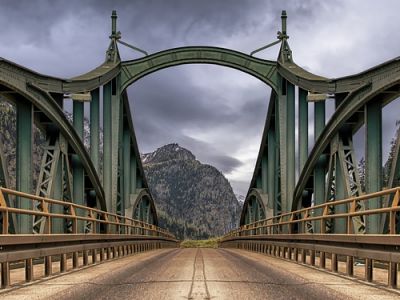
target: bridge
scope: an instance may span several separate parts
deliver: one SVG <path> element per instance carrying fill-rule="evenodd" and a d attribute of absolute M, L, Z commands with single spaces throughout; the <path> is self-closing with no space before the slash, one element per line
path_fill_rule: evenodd
<path fill-rule="evenodd" d="M 67 291 L 65 297 L 80 298 L 122 297 L 145 292 L 139 296 L 199 299 L 219 297 L 265 299 L 262 297 L 333 298 L 345 297 L 343 288 L 333 289 L 326 282 L 348 287 L 348 295 L 363 295 L 347 286 L 356 282 L 381 282 L 380 289 L 362 284 L 360 289 L 373 295 L 397 296 L 400 255 L 400 187 L 400 133 L 395 142 L 388 178 L 383 185 L 382 164 L 382 108 L 400 96 L 400 59 L 396 58 L 357 74 L 340 78 L 327 78 L 310 73 L 294 62 L 286 27 L 287 13 L 282 11 L 281 28 L 275 42 L 247 54 L 228 49 L 212 47 L 182 47 L 151 54 L 125 42 L 117 28 L 117 14 L 113 11 L 110 41 L 103 64 L 86 74 L 67 79 L 43 75 L 5 59 L 0 58 L 0 96 L 16 109 L 16 168 L 15 183 L 9 175 L 4 150 L 0 144 L 0 252 L 2 296 L 42 294 L 55 297 L 45 286 L 73 281 L 74 276 L 95 285 Z M 219 239 L 219 249 L 179 249 L 179 241 L 165 229 L 159 227 L 156 206 L 144 173 L 134 129 L 126 89 L 139 79 L 158 70 L 184 64 L 214 64 L 228 67 L 250 74 L 272 88 L 260 149 L 253 175 L 240 218 L 240 227 Z M 32 137 L 35 126 L 46 136 L 38 179 L 34 181 Z M 361 180 L 353 143 L 354 133 L 365 126 L 365 179 Z M 258 59 L 255 54 L 276 44 L 280 45 L 277 61 Z M 118 46 L 126 46 L 144 56 L 134 60 L 121 61 Z M 90 138 L 86 146 L 83 139 L 86 102 L 90 111 Z M 73 101 L 72 123 L 64 114 L 65 100 Z M 333 101 L 336 109 L 326 123 L 326 101 Z M 314 124 L 315 140 L 312 144 L 308 139 L 308 127 L 311 120 Z M 152 282 L 159 283 L 159 292 L 142 286 Z M 312 105 L 314 109 L 313 121 L 307 112 Z M 121 286 L 130 278 L 134 283 Z M 103 143 L 99 140 L 102 129 Z"/>

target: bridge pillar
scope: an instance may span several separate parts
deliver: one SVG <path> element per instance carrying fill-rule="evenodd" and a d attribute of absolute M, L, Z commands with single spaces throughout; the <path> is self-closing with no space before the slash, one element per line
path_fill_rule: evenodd
<path fill-rule="evenodd" d="M 338 159 L 336 160 L 335 173 L 335 200 L 340 200 L 345 199 L 347 194 L 346 191 L 346 185 L 344 176 L 341 165 L 342 162 Z M 346 233 L 346 220 L 342 218 L 337 218 L 333 220 L 333 228 L 332 233 Z M 347 211 L 346 207 L 343 205 L 339 205 L 335 207 L 335 214 L 346 213 Z"/>
<path fill-rule="evenodd" d="M 298 89 L 299 101 L 299 136 L 298 140 L 299 146 L 299 172 L 300 174 L 307 160 L 308 156 L 308 107 L 307 96 L 308 92 L 305 90 L 300 88 Z"/>
<path fill-rule="evenodd" d="M 275 130 L 271 128 L 270 128 L 268 132 L 267 140 L 268 148 L 268 154 L 267 152 L 269 164 L 268 165 L 268 177 L 267 175 L 268 181 L 268 208 L 272 210 L 273 211 L 273 215 L 277 215 L 277 211 L 275 209 L 275 187 L 276 167 L 275 169 L 276 163 L 276 153 L 275 134 Z"/>
<path fill-rule="evenodd" d="M 293 199 L 293 194 L 295 186 L 295 178 L 296 174 L 295 163 L 295 89 L 294 85 L 287 81 L 287 172 L 287 197 L 285 211 L 287 212 L 291 210 Z"/>
<path fill-rule="evenodd" d="M 111 93 L 112 85 L 110 81 L 107 84 L 103 86 L 103 185 L 104 191 L 107 210 L 111 212 L 112 205 L 111 201 L 112 197 L 111 181 L 112 167 L 111 153 L 112 149 L 111 138 L 112 133 L 111 130 L 111 121 L 112 117 L 111 110 Z"/>
<path fill-rule="evenodd" d="M 281 88 L 279 96 L 279 101 L 276 102 L 278 111 L 279 121 L 279 138 L 280 158 L 281 184 L 281 209 L 283 213 L 291 210 L 292 201 L 295 184 L 295 94 L 294 85 L 289 82 L 285 79 L 281 77 Z"/>
<path fill-rule="evenodd" d="M 100 119 L 99 121 L 100 110 L 99 87 L 91 92 L 90 115 L 90 153 L 91 159 L 95 168 L 98 173 L 99 171 L 99 151 L 100 153 L 99 146 L 99 141 L 100 139 L 99 134 L 100 124 L 99 126 Z"/>
<path fill-rule="evenodd" d="M 315 167 L 314 172 L 314 205 L 318 205 L 325 202 L 325 165 L 324 156 L 321 156 L 318 161 Z M 314 107 L 314 137 L 315 143 L 322 132 L 325 126 L 325 100 L 320 102 L 315 102 Z M 320 222 L 314 222 L 314 228 L 315 232 L 320 232 Z"/>
<path fill-rule="evenodd" d="M 103 87 L 103 133 L 104 139 L 103 162 L 103 183 L 107 209 L 110 212 L 117 213 L 118 183 L 119 155 L 120 150 L 121 138 L 120 126 L 121 122 L 121 100 L 119 90 L 118 78 L 114 78 Z"/>
<path fill-rule="evenodd" d="M 17 118 L 16 122 L 17 132 L 17 137 L 16 144 L 17 142 L 16 157 L 16 189 L 21 192 L 32 193 L 32 150 L 33 138 L 32 134 L 33 118 L 33 106 L 30 102 L 23 98 L 19 98 L 16 102 L 17 110 Z M 17 233 L 24 234 L 32 234 L 32 217 L 28 215 L 17 214 Z M 16 207 L 18 208 L 31 210 L 33 205 L 32 201 L 20 197 L 16 197 Z"/>
<path fill-rule="evenodd" d="M 366 147 L 365 154 L 366 152 L 366 178 L 365 183 L 366 193 L 373 193 L 381 190 L 382 186 L 382 147 L 381 149 L 382 141 L 382 109 L 380 101 L 371 101 L 365 105 L 365 119 L 366 135 L 365 139 Z M 380 217 L 379 215 L 371 215 L 367 217 L 366 228 L 366 233 L 379 233 Z M 367 209 L 371 209 L 380 208 L 382 205 L 380 196 L 367 201 L 366 205 Z"/>
<path fill-rule="evenodd" d="M 72 156 L 73 180 L 73 202 L 80 205 L 84 205 L 85 203 L 84 175 L 84 169 L 80 160 L 76 154 Z M 84 128 L 84 102 L 74 101 L 73 104 L 73 125 L 77 133 L 83 142 Z M 83 222 L 78 220 L 78 232 L 83 232 Z"/>
<path fill-rule="evenodd" d="M 128 128 L 124 128 L 123 135 L 123 186 L 124 190 L 123 197 L 124 206 L 124 210 L 121 214 L 125 214 L 126 209 L 130 207 L 131 206 L 130 201 L 131 186 L 130 188 L 131 180 L 131 141 L 130 132 Z"/>
<path fill-rule="evenodd" d="M 268 192 L 268 156 L 266 151 L 264 151 L 262 158 L 261 166 L 261 170 L 262 186 L 261 184 L 263 194 L 267 194 Z"/>
<path fill-rule="evenodd" d="M 321 157 L 316 165 L 314 172 L 314 204 L 316 205 L 321 204 L 325 202 L 325 164 L 324 159 L 325 158 Z M 322 132 L 325 126 L 325 100 L 320 102 L 316 102 L 314 106 L 314 137 L 315 143 Z"/>

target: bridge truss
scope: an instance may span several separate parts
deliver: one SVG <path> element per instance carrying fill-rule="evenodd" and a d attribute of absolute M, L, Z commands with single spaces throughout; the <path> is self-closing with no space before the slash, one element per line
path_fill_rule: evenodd
<path fill-rule="evenodd" d="M 363 194 L 353 144 L 353 134 L 365 124 L 366 174 L 365 191 L 369 193 L 382 190 L 382 107 L 400 96 L 400 60 L 397 58 L 355 75 L 334 79 L 317 76 L 301 68 L 294 62 L 286 30 L 286 13 L 282 12 L 282 29 L 278 34 L 278 40 L 270 45 L 281 44 L 277 61 L 266 60 L 232 50 L 213 47 L 185 47 L 172 49 L 149 55 L 143 50 L 123 42 L 116 28 L 117 15 L 113 11 L 111 38 L 104 63 L 88 73 L 69 79 L 61 79 L 40 74 L 0 58 L 0 96 L 14 106 L 17 112 L 16 167 L 16 185 L 11 187 L 4 153 L 0 147 L 0 180 L 2 185 L 26 193 L 35 192 L 37 196 L 58 199 L 71 203 L 88 206 L 157 225 L 158 221 L 154 202 L 145 177 L 135 136 L 126 89 L 138 79 L 164 68 L 185 64 L 215 64 L 229 67 L 251 74 L 272 88 L 269 107 L 257 161 L 240 220 L 241 226 L 276 215 L 333 201 Z M 47 219 L 39 216 L 19 215 L 9 219 L 8 231 L 16 233 L 44 233 Z M 353 219 L 354 233 L 381 233 L 388 230 L 384 216 L 369 215 Z M 46 138 L 39 177 L 33 188 L 32 143 L 34 125 L 42 131 Z M 33 203 L 21 196 L 5 197 L 6 206 L 34 210 L 41 212 L 70 213 L 61 207 L 48 207 L 41 202 Z M 356 205 L 354 209 L 359 211 L 392 205 L 393 199 L 378 197 Z M 117 48 L 120 43 L 144 54 L 142 58 L 122 62 Z M 314 106 L 315 143 L 310 153 L 308 147 L 308 108 Z M 399 175 L 399 149 L 397 141 L 388 187 L 396 186 Z M 325 224 L 325 232 L 345 233 L 344 223 L 333 219 Z M 85 101 L 90 109 L 90 139 L 84 141 L 84 119 Z M 58 221 L 51 226 L 53 233 L 67 233 L 71 231 L 71 223 Z M 63 112 L 65 99 L 73 100 L 72 124 Z M 325 123 L 326 101 L 335 101 L 335 110 L 329 122 Z M 329 206 L 329 213 L 348 212 L 351 206 Z M 321 225 L 310 222 L 305 229 L 310 232 L 318 232 Z M 92 230 L 85 222 L 78 222 L 78 233 Z M 299 117 L 296 124 L 295 109 L 298 104 Z M 297 148 L 295 136 L 296 127 L 299 133 Z M 299 154 L 299 163 L 296 167 L 296 148 Z M 102 147 L 100 137 L 101 129 L 103 134 Z M 100 106 L 104 108 L 100 119 Z"/>

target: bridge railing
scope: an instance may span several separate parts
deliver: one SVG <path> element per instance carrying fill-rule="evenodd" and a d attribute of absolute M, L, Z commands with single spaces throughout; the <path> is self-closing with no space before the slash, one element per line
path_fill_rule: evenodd
<path fill-rule="evenodd" d="M 29 194 L 1 187 L 0 188 L 0 211 L 2 214 L 2 234 L 10 234 L 9 222 L 11 214 L 22 215 L 38 216 L 45 219 L 44 234 L 61 233 L 52 231 L 52 220 L 61 219 L 72 222 L 69 232 L 74 234 L 81 233 L 89 233 L 93 234 L 98 233 L 110 233 L 129 234 L 159 236 L 170 238 L 176 238 L 166 230 L 157 226 L 138 220 L 93 208 L 69 202 L 52 199 Z M 32 202 L 32 207 L 35 207 L 34 202 L 39 202 L 42 210 L 24 209 L 8 206 L 4 196 L 15 196 Z M 78 220 L 85 222 L 86 226 L 78 227 Z M 66 211 L 69 213 L 58 213 L 55 211 Z M 102 224 L 102 230 L 99 229 Z"/>
<path fill-rule="evenodd" d="M 242 236 L 266 234 L 286 234 L 305 233 L 310 232 L 309 226 L 312 224 L 318 224 L 319 226 L 312 226 L 312 233 L 325 234 L 328 220 L 330 221 L 340 219 L 345 220 L 344 225 L 345 229 L 343 233 L 350 234 L 354 233 L 354 223 L 360 218 L 376 215 L 388 216 L 388 234 L 395 234 L 398 232 L 396 215 L 400 212 L 400 187 L 396 187 L 378 192 L 336 201 L 326 203 L 309 207 L 275 216 L 244 225 L 239 228 L 228 233 L 225 237 L 234 236 Z M 389 198 L 393 198 L 391 206 L 373 209 L 358 210 L 357 208 L 362 202 L 371 201 L 378 201 L 378 199 L 384 197 Z M 342 207 L 347 207 L 344 209 L 339 210 L 348 212 L 334 213 L 336 208 Z M 368 208 L 368 205 L 363 206 Z"/>
<path fill-rule="evenodd" d="M 121 257 L 155 249 L 177 247 L 179 243 L 174 236 L 166 230 L 152 224 L 89 207 L 63 201 L 41 197 L 4 188 L 0 188 L 0 212 L 1 220 L 0 249 L 0 271 L 1 287 L 5 288 L 16 283 L 29 282 L 35 279 L 52 275 L 57 268 L 59 273 L 107 260 Z M 22 217 L 27 214 L 32 225 L 34 221 L 45 229 L 39 234 L 30 232 L 25 234 L 11 232 L 10 223 L 16 220 L 15 216 Z M 32 209 L 16 208 L 6 204 L 18 201 L 30 201 Z M 64 229 L 67 221 L 67 233 Z M 42 218 L 45 223 L 40 223 Z M 38 275 L 42 269 L 42 274 Z"/>
<path fill-rule="evenodd" d="M 322 204 L 283 214 L 248 224 L 230 232 L 219 240 L 219 246 L 225 248 L 235 248 L 253 251 L 321 268 L 336 273 L 342 273 L 348 276 L 359 276 L 364 267 L 364 279 L 370 282 L 374 280 L 375 272 L 383 273 L 387 272 L 387 285 L 392 288 L 399 288 L 398 273 L 400 261 L 400 234 L 398 234 L 400 217 L 400 186 L 378 192 Z M 386 223 L 387 232 L 381 234 L 373 233 L 355 232 L 355 223 L 361 221 L 368 226 L 368 217 L 379 216 L 382 224 Z M 382 201 L 390 204 L 385 207 L 370 209 L 368 205 L 364 205 L 365 209 L 361 211 L 362 203 L 367 201 L 371 204 Z M 326 229 L 328 224 L 340 223 L 343 233 L 329 233 Z"/>

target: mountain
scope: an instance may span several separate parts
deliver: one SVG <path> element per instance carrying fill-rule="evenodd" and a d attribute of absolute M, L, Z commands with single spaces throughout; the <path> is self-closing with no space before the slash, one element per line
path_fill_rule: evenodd
<path fill-rule="evenodd" d="M 154 198 L 159 215 L 160 226 L 165 227 L 171 231 L 179 238 L 205 238 L 222 235 L 237 226 L 240 214 L 240 206 L 228 181 L 219 170 L 212 166 L 200 163 L 190 151 L 176 144 L 170 144 L 159 148 L 153 152 L 142 155 L 142 160 L 150 190 Z"/>

